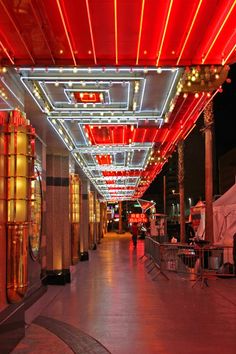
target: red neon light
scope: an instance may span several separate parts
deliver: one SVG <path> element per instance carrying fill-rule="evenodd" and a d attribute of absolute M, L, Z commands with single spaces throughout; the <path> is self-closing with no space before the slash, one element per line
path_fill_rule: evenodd
<path fill-rule="evenodd" d="M 30 5 L 35 18 L 38 24 L 38 27 L 40 30 L 46 44 L 52 60 L 53 62 L 53 64 L 55 64 L 55 60 L 52 53 L 49 43 L 43 29 L 43 25 L 41 23 L 34 7 L 32 2 L 30 2 Z"/>
<path fill-rule="evenodd" d="M 88 0 L 86 0 L 86 5 L 88 17 L 89 25 L 91 39 L 93 52 L 95 66 L 97 63 L 95 49 L 94 39 L 92 27 L 91 20 L 89 5 Z"/>
<path fill-rule="evenodd" d="M 142 0 L 141 16 L 140 19 L 139 34 L 138 41 L 137 54 L 136 61 L 136 65 L 138 65 L 139 59 L 140 48 L 141 38 L 142 33 L 143 19 L 144 12 L 145 0 Z"/>
<path fill-rule="evenodd" d="M 12 64 L 14 65 L 14 61 L 11 57 L 7 50 L 1 41 L 0 40 L 0 45 L 7 56 Z"/>
<path fill-rule="evenodd" d="M 173 0 L 170 0 L 169 8 L 168 9 L 168 13 L 166 18 L 165 25 L 163 33 L 160 47 L 158 53 L 157 61 L 156 62 L 156 66 L 160 65 L 159 64 L 160 57 L 162 52 L 162 49 L 166 33 L 169 20 L 172 6 L 173 4 Z"/>
<path fill-rule="evenodd" d="M 0 2 L 6 13 L 7 13 L 8 17 L 10 20 L 16 31 L 28 54 L 33 63 L 34 65 L 35 63 L 35 61 L 23 38 L 21 34 L 21 33 L 17 27 L 15 22 L 11 16 L 7 8 L 3 2 L 4 1 L 0 0 Z"/>
<path fill-rule="evenodd" d="M 118 65 L 118 38 L 117 23 L 117 0 L 114 0 L 114 13 L 115 29 L 115 51 L 116 61 L 116 65 Z"/>
<path fill-rule="evenodd" d="M 222 66 L 223 65 L 227 62 L 234 50 L 236 50 L 236 45 L 234 45 L 232 49 L 227 56 L 222 62 Z"/>
<path fill-rule="evenodd" d="M 110 165 L 112 162 L 111 156 L 109 155 L 96 155 L 96 159 L 97 159 L 99 165 Z"/>
<path fill-rule="evenodd" d="M 73 60 L 74 65 L 77 66 L 76 57 L 75 59 L 74 53 L 70 39 L 69 35 L 65 21 L 64 17 L 60 3 L 60 0 L 56 0 L 56 1 L 60 15 L 62 22 L 63 26 L 66 36 L 67 40 L 70 50 Z"/>
<path fill-rule="evenodd" d="M 227 12 L 227 16 L 224 19 L 224 20 L 213 41 L 212 41 L 210 46 L 207 52 L 203 58 L 202 60 L 202 64 L 204 64 L 211 50 L 220 34 L 223 28 L 229 17 L 235 6 L 236 2 L 236 1 L 233 1 L 233 3 L 228 13 Z"/>
<path fill-rule="evenodd" d="M 200 0 L 198 4 L 198 6 L 193 19 L 189 29 L 188 33 L 186 37 L 182 48 L 177 61 L 176 65 L 179 65 L 180 60 L 182 56 L 184 50 L 190 35 L 195 22 L 201 6 L 203 0 Z"/>
<path fill-rule="evenodd" d="M 99 92 L 73 92 L 75 100 L 79 103 L 79 102 L 86 103 L 98 103 L 102 102 L 101 97 L 101 93 Z"/>
<path fill-rule="evenodd" d="M 146 223 L 148 220 L 146 214 L 143 214 L 139 213 L 137 214 L 130 214 L 129 218 L 129 222 L 132 223 L 136 223 L 141 222 Z"/>

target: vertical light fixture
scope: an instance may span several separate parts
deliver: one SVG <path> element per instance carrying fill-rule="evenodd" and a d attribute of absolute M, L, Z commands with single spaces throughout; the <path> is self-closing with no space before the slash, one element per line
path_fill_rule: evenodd
<path fill-rule="evenodd" d="M 27 290 L 28 277 L 27 279 L 28 240 L 30 221 L 31 191 L 31 181 L 34 177 L 35 139 L 35 133 L 33 128 L 23 114 L 20 111 L 16 110 L 4 115 L 0 122 L 0 133 L 4 148 L 1 152 L 1 163 L 4 173 L 4 178 L 2 192 L 4 189 L 4 197 L 1 192 L 1 205 L 4 210 L 5 215 L 4 220 L 6 226 L 7 242 L 7 296 L 9 302 L 14 303 L 21 301 Z"/>
<path fill-rule="evenodd" d="M 71 225 L 71 250 L 72 264 L 76 264 L 79 260 L 79 249 L 80 249 L 79 245 L 80 239 L 79 240 L 80 218 L 80 183 L 79 176 L 76 174 L 71 174 L 70 179 L 70 203 Z"/>

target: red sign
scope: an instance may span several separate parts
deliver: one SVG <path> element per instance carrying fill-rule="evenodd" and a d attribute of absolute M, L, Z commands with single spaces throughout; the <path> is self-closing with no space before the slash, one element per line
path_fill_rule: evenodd
<path fill-rule="evenodd" d="M 79 102 L 84 103 L 101 103 L 103 100 L 103 93 L 97 92 L 74 92 L 74 96 L 76 101 L 79 103 Z"/>
<path fill-rule="evenodd" d="M 148 220 L 146 214 L 142 214 L 139 213 L 135 214 L 130 214 L 129 217 L 129 223 L 146 223 Z"/>

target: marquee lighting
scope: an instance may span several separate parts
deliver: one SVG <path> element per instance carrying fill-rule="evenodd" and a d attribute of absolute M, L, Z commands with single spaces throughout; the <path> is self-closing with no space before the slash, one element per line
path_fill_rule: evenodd
<path fill-rule="evenodd" d="M 139 31 L 138 42 L 137 50 L 136 61 L 136 65 L 138 65 L 139 61 L 140 46 L 141 40 L 142 31 L 143 23 L 143 19 L 145 3 L 145 0 L 142 0 L 141 14 L 140 19 Z"/>
<path fill-rule="evenodd" d="M 33 94 L 34 99 L 44 112 L 48 112 L 47 119 L 53 127 L 82 170 L 105 199 L 116 198 L 120 200 L 131 199 L 142 195 L 166 162 L 178 140 L 186 136 L 194 123 L 200 109 L 209 97 L 201 91 L 208 92 L 205 85 L 201 86 L 199 79 L 201 71 L 206 69 L 199 67 L 190 67 L 186 70 L 169 68 L 143 67 L 121 68 L 93 68 L 73 67 L 64 69 L 61 73 L 58 68 L 28 70 L 18 69 L 22 81 L 29 91 L 36 90 Z M 221 73 L 216 66 L 209 68 L 211 75 L 211 82 L 216 79 L 220 82 L 221 78 L 217 79 L 216 75 L 221 77 Z M 198 88 L 193 92 L 199 94 L 199 98 L 195 99 L 192 90 L 198 84 Z M 150 92 L 160 92 L 155 99 L 155 93 L 150 96 Z M 186 85 L 191 80 L 191 91 Z M 55 97 L 60 97 L 60 101 Z"/>
<path fill-rule="evenodd" d="M 67 40 L 70 50 L 74 65 L 77 66 L 76 57 L 75 59 L 74 51 L 70 38 L 69 31 L 67 30 L 67 26 L 61 5 L 60 4 L 60 0 L 56 0 L 56 3 L 58 7 L 59 12 L 63 26 Z"/>
<path fill-rule="evenodd" d="M 234 1 L 233 1 L 231 6 L 220 27 L 213 40 L 211 38 L 211 44 L 206 53 L 207 54 L 203 54 L 202 64 L 204 64 L 209 55 L 219 36 L 222 30 L 231 14 L 236 4 L 236 2 Z"/>
<path fill-rule="evenodd" d="M 185 40 L 184 42 L 178 58 L 176 65 L 179 65 L 182 55 L 186 46 L 187 42 L 189 38 L 194 25 L 196 21 L 197 16 L 200 10 L 201 5 L 203 0 L 200 0 L 198 4 L 197 8 L 191 23 L 190 27 L 188 31 L 187 36 L 185 34 Z"/>
<path fill-rule="evenodd" d="M 159 49 L 157 52 L 157 57 L 156 66 L 160 65 L 159 64 L 159 61 L 161 56 L 163 44 L 164 44 L 164 40 L 165 38 L 168 25 L 170 16 L 173 3 L 173 0 L 170 0 L 169 3 L 168 11 L 167 14 L 164 27 L 164 31 L 163 32 L 161 41 Z"/>

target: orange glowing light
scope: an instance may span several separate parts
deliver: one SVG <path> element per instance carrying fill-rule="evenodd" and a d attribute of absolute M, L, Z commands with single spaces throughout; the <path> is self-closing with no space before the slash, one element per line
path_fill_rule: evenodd
<path fill-rule="evenodd" d="M 179 65 L 180 60 L 182 56 L 184 50 L 190 35 L 195 22 L 201 6 L 203 0 L 199 0 L 201 1 L 199 3 L 193 19 L 190 27 L 186 37 L 180 53 L 176 65 Z"/>
<path fill-rule="evenodd" d="M 236 1 L 234 1 L 221 26 L 220 27 L 220 28 L 217 33 L 213 41 L 212 41 L 210 46 L 206 54 L 205 55 L 204 57 L 203 55 L 202 64 L 204 64 L 206 60 L 206 59 L 208 56 L 211 50 L 220 34 L 223 28 L 229 17 L 235 6 L 236 2 Z"/>
<path fill-rule="evenodd" d="M 70 50 L 73 60 L 74 65 L 77 66 L 76 57 L 75 59 L 74 53 L 70 39 L 66 24 L 65 20 L 60 3 L 60 0 L 56 0 L 58 8 L 62 22 L 63 26 L 66 36 L 67 40 Z"/>
<path fill-rule="evenodd" d="M 169 21 L 170 16 L 173 3 L 173 0 L 170 0 L 168 11 L 167 17 L 166 18 L 165 25 L 162 38 L 160 47 L 158 53 L 157 61 L 156 62 L 156 66 L 160 65 L 159 64 L 160 57 L 162 52 L 162 48 L 164 43 L 165 36 L 166 34 L 167 28 Z"/>
<path fill-rule="evenodd" d="M 117 22 L 117 0 L 114 0 L 114 13 L 115 29 L 115 49 L 116 61 L 116 65 L 118 65 L 118 37 Z"/>
<path fill-rule="evenodd" d="M 142 0 L 141 16 L 140 19 L 139 34 L 138 41 L 137 54 L 136 61 L 136 65 L 138 65 L 139 59 L 140 48 L 141 38 L 142 33 L 143 19 L 144 12 L 145 0 Z"/>
<path fill-rule="evenodd" d="M 94 39 L 92 27 L 90 12 L 88 0 L 86 0 L 87 15 L 88 15 L 89 26 L 91 39 L 93 52 L 94 59 L 94 63 L 97 64 L 95 49 Z"/>
<path fill-rule="evenodd" d="M 236 50 L 236 45 L 234 45 L 232 49 L 227 56 L 222 62 L 222 65 L 226 65 L 225 64 L 228 60 L 233 52 L 234 51 Z"/>

